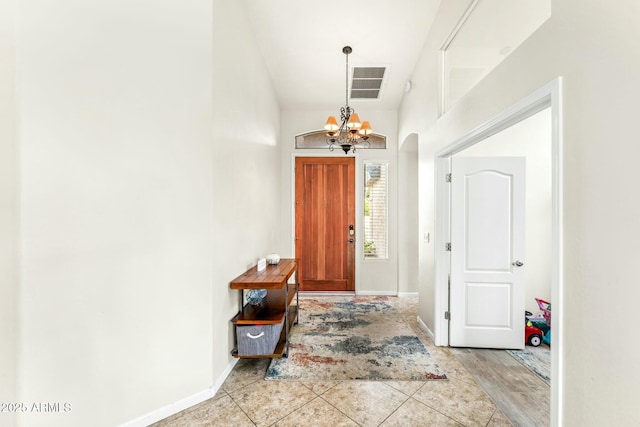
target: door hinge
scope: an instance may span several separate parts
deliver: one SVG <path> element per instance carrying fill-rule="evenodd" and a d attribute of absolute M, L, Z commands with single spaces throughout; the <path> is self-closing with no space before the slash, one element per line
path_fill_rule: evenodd
<path fill-rule="evenodd" d="M 445 250 L 447 251 L 451 251 L 451 243 L 446 243 L 445 246 Z"/>
<path fill-rule="evenodd" d="M 445 180 L 447 183 L 451 183 L 452 181 L 452 175 L 453 174 L 449 173 L 445 175 Z"/>
<path fill-rule="evenodd" d="M 444 316 L 444 317 L 446 320 L 450 320 L 450 313 L 449 311 L 445 311 Z"/>

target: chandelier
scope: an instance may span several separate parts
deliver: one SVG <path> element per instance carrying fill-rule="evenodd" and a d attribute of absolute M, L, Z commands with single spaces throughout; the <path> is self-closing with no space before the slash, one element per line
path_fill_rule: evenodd
<path fill-rule="evenodd" d="M 371 127 L 368 121 L 361 122 L 359 117 L 353 108 L 348 105 L 348 78 L 349 74 L 348 57 L 352 50 L 351 46 L 345 46 L 342 50 L 346 57 L 345 104 L 340 110 L 340 125 L 334 116 L 329 116 L 324 126 L 330 151 L 332 151 L 338 146 L 347 154 L 351 151 L 355 153 L 356 148 L 369 148 L 368 138 L 372 131 Z"/>

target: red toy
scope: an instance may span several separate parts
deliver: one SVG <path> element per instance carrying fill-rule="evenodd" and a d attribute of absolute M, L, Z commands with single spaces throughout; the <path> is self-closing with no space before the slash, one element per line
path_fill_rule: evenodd
<path fill-rule="evenodd" d="M 544 334 L 541 329 L 534 326 L 525 325 L 525 342 L 533 346 L 538 346 L 541 344 Z"/>
<path fill-rule="evenodd" d="M 551 327 L 551 305 L 548 301 L 542 300 L 544 299 L 535 298 L 536 301 L 540 309 L 541 310 L 546 321 L 548 326 Z"/>

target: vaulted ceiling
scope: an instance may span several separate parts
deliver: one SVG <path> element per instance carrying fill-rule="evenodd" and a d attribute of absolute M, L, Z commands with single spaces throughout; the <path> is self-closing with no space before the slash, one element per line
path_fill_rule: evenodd
<path fill-rule="evenodd" d="M 402 98 L 404 85 L 409 80 L 432 23 L 440 0 L 326 0 L 322 1 L 304 0 L 244 0 L 257 42 L 275 89 L 281 108 L 285 110 L 302 109 L 337 108 L 344 104 L 345 92 L 345 56 L 342 52 L 343 46 L 348 45 L 354 49 L 349 58 L 349 67 L 387 67 L 379 100 L 348 101 L 351 106 L 365 105 L 369 109 L 397 109 Z"/>

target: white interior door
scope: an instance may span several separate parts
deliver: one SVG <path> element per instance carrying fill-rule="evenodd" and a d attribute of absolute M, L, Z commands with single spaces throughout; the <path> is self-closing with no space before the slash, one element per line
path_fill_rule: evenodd
<path fill-rule="evenodd" d="M 450 346 L 462 347 L 503 348 L 524 349 L 524 318 L 525 278 L 524 274 L 525 226 L 525 158 L 517 157 L 478 158 L 452 157 L 451 200 L 451 264 L 450 299 Z"/>

